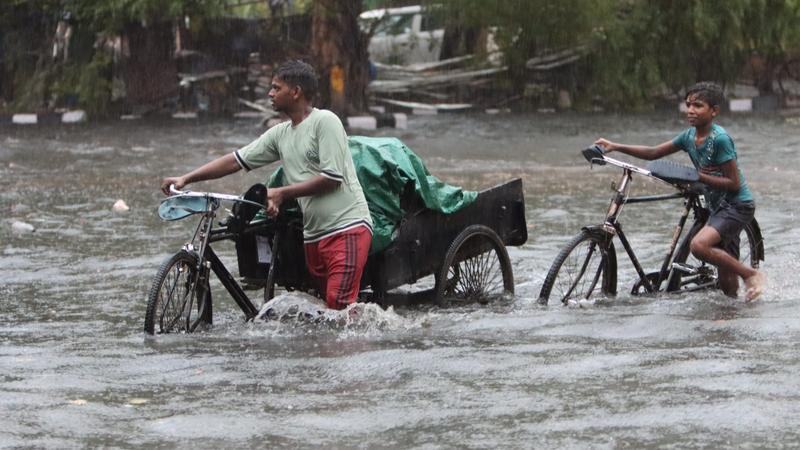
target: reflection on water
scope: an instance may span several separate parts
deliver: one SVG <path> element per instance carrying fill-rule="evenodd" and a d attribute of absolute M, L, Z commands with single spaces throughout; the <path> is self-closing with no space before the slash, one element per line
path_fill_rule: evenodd
<path fill-rule="evenodd" d="M 189 238 L 191 223 L 161 223 L 155 215 L 160 177 L 185 171 L 249 141 L 261 131 L 250 122 L 152 123 L 114 123 L 64 128 L 0 128 L 0 373 L 0 442 L 7 447 L 333 447 L 695 447 L 776 447 L 798 442 L 797 372 L 800 366 L 794 347 L 800 335 L 797 316 L 800 233 L 795 225 L 800 179 L 795 155 L 800 138 L 796 128 L 779 117 L 723 117 L 721 123 L 734 135 L 741 165 L 757 200 L 757 214 L 765 239 L 769 289 L 762 300 L 749 305 L 709 291 L 681 296 L 632 297 L 628 294 L 636 273 L 620 253 L 619 296 L 586 308 L 542 307 L 535 300 L 551 260 L 581 226 L 599 222 L 611 197 L 610 183 L 619 175 L 610 167 L 588 167 L 578 151 L 600 136 L 632 143 L 659 143 L 671 138 L 686 125 L 673 114 L 636 117 L 561 115 L 444 115 L 411 119 L 408 131 L 380 130 L 378 135 L 397 135 L 422 156 L 434 175 L 472 189 L 483 189 L 517 176 L 524 180 L 530 241 L 510 251 L 518 294 L 511 304 L 490 306 L 402 307 L 384 311 L 374 305 L 358 305 L 357 312 L 321 322 L 303 322 L 298 314 L 267 322 L 246 323 L 221 286 L 214 286 L 215 327 L 207 333 L 145 339 L 141 333 L 146 292 L 160 261 Z M 627 207 L 623 215 L 625 229 L 645 267 L 657 267 L 682 204 L 677 201 Z M 257 171 L 203 184 L 204 188 L 236 193 L 270 172 Z M 635 178 L 636 193 L 664 192 L 662 186 Z M 223 262 L 236 267 L 233 249 L 220 248 Z M 132 210 L 117 214 L 110 207 L 122 198 Z M 33 233 L 15 230 L 14 221 L 33 225 Z M 295 305 L 312 305 L 292 294 Z"/>

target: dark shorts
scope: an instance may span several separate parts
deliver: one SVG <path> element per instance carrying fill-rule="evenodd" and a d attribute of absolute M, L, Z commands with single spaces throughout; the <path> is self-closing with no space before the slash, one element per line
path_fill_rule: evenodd
<path fill-rule="evenodd" d="M 718 246 L 735 257 L 739 258 L 740 233 L 744 228 L 754 217 L 755 207 L 754 202 L 734 202 L 730 203 L 723 200 L 720 206 L 709 218 L 707 225 L 715 229 L 721 235 L 721 241 Z"/>

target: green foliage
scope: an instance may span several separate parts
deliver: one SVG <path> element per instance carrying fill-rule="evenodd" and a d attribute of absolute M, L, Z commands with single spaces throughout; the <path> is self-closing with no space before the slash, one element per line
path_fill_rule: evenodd
<path fill-rule="evenodd" d="M 129 22 L 151 23 L 157 21 L 169 21 L 184 15 L 205 17 L 221 15 L 224 10 L 225 0 L 105 0 L 101 1 L 93 0 L 71 0 L 69 6 L 71 10 L 80 21 L 90 24 L 97 31 L 103 33 L 117 33 L 122 31 Z"/>
<path fill-rule="evenodd" d="M 447 25 L 484 28 L 497 27 L 497 38 L 509 67 L 513 85 L 518 87 L 533 76 L 524 66 L 525 61 L 535 56 L 566 49 L 588 46 L 588 54 L 572 67 L 550 72 L 551 82 L 559 88 L 566 88 L 583 98 L 579 103 L 588 104 L 595 100 L 607 105 L 627 107 L 649 103 L 654 94 L 666 91 L 677 93 L 698 80 L 712 80 L 725 84 L 733 82 L 741 75 L 743 67 L 754 55 L 764 59 L 763 76 L 772 75 L 777 67 L 789 60 L 792 51 L 800 50 L 800 0 L 564 0 L 556 2 L 547 0 L 428 0 L 427 5 L 442 5 L 441 14 Z"/>

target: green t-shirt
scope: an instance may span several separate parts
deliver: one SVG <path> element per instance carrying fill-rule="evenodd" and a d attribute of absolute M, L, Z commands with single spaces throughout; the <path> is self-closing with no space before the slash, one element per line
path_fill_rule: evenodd
<path fill-rule="evenodd" d="M 733 141 L 723 127 L 713 123 L 710 135 L 706 139 L 702 146 L 698 148 L 695 145 L 696 130 L 693 126 L 684 131 L 673 139 L 673 144 L 688 153 L 695 167 L 699 169 L 708 166 L 718 166 L 728 161 L 738 159 Z M 737 167 L 740 186 L 739 191 L 725 191 L 711 188 L 706 195 L 706 200 L 711 211 L 717 210 L 723 198 L 728 202 L 736 202 L 753 201 L 753 197 L 749 189 L 742 172 L 737 163 Z M 721 172 L 714 175 L 721 176 Z"/>
<path fill-rule="evenodd" d="M 335 190 L 322 195 L 297 198 L 303 215 L 305 242 L 313 242 L 363 224 L 372 229 L 370 213 L 354 167 L 353 159 L 347 144 L 347 138 L 343 125 L 337 116 L 330 111 L 315 109 L 296 127 L 289 121 L 274 126 L 257 139 L 233 153 L 239 164 L 248 171 L 278 160 L 282 162 L 286 184 L 297 184 L 319 175 L 340 182 Z"/>

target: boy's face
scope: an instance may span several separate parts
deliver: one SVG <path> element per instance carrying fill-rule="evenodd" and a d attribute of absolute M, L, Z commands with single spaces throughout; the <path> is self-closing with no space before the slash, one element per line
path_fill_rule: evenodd
<path fill-rule="evenodd" d="M 268 94 L 270 98 L 274 110 L 280 112 L 287 112 L 289 108 L 299 97 L 301 93 L 299 86 L 293 86 L 276 77 L 273 77 L 270 90 Z"/>
<path fill-rule="evenodd" d="M 704 100 L 700 99 L 698 95 L 692 95 L 686 98 L 685 102 L 687 110 L 687 119 L 690 125 L 696 127 L 703 126 L 711 123 L 719 111 L 719 106 L 712 106 Z"/>

